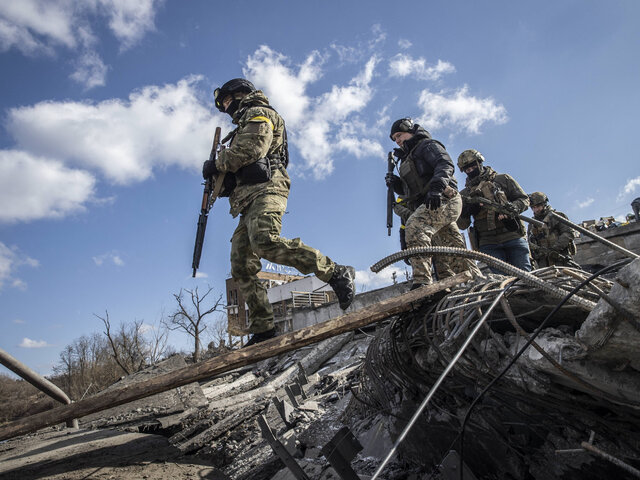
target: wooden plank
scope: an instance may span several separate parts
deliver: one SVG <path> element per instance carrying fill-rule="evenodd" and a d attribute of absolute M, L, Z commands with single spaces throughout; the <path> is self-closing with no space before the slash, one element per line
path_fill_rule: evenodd
<path fill-rule="evenodd" d="M 81 417 L 158 393 L 197 381 L 208 379 L 219 374 L 306 346 L 337 335 L 360 328 L 392 316 L 413 309 L 415 303 L 433 294 L 467 281 L 472 278 L 470 273 L 464 272 L 438 282 L 377 303 L 333 319 L 273 338 L 258 344 L 209 359 L 198 364 L 192 365 L 112 391 L 102 393 L 71 404 L 62 406 L 8 423 L 0 427 L 0 441 L 73 419 Z"/>

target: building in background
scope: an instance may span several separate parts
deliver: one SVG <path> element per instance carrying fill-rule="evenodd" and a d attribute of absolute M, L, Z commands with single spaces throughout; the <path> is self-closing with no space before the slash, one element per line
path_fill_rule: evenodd
<path fill-rule="evenodd" d="M 303 276 L 294 269 L 263 261 L 263 269 L 257 276 L 267 289 L 268 298 L 273 307 L 275 327 L 279 333 L 291 330 L 291 321 L 293 309 L 304 307 L 314 307 L 337 300 L 331 287 L 314 276 Z M 227 315 L 227 330 L 230 336 L 244 336 L 248 334 L 248 307 L 236 283 L 233 278 L 226 278 Z"/>

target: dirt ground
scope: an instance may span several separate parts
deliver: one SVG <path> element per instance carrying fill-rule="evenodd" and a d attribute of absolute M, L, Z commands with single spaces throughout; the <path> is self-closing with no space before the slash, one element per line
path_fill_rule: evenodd
<path fill-rule="evenodd" d="M 50 428 L 35 434 L 16 438 L 0 444 L 0 479 L 14 479 L 18 480 L 37 479 L 75 480 L 104 479 L 197 479 L 226 480 L 229 478 L 202 459 L 181 456 L 177 450 L 169 444 L 166 438 L 158 435 L 126 432 L 108 429 L 92 430 L 56 429 Z"/>

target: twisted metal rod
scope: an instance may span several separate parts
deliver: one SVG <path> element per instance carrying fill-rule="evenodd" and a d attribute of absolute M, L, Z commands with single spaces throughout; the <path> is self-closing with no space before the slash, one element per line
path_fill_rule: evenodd
<path fill-rule="evenodd" d="M 481 252 L 471 251 L 462 248 L 433 246 L 431 247 L 416 247 L 407 249 L 390 255 L 380 260 L 370 267 L 371 271 L 377 273 L 386 267 L 401 260 L 419 256 L 445 255 L 449 256 L 454 255 L 481 261 L 518 279 L 531 286 L 536 287 L 556 297 L 561 299 L 566 296 L 566 292 L 550 283 L 540 279 L 534 275 L 496 258 Z M 570 302 L 588 311 L 594 310 L 596 303 L 574 295 L 571 299 Z"/>

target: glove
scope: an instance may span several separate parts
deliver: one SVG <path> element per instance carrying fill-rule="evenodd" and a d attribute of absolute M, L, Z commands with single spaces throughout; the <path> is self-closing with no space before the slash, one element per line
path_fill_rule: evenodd
<path fill-rule="evenodd" d="M 400 177 L 396 175 L 391 173 L 387 173 L 385 176 L 385 182 L 387 187 L 391 187 L 394 188 L 396 184 L 400 181 Z"/>
<path fill-rule="evenodd" d="M 428 210 L 436 210 L 441 206 L 442 202 L 442 195 L 440 192 L 428 191 L 425 200 L 425 204 Z"/>
<path fill-rule="evenodd" d="M 463 206 L 461 215 L 466 216 L 474 216 L 478 214 L 480 212 L 481 208 L 479 204 L 475 203 L 465 203 Z"/>
<path fill-rule="evenodd" d="M 219 172 L 215 164 L 215 160 L 206 160 L 203 164 L 202 174 L 204 179 L 208 179 L 214 176 L 218 175 Z"/>
<path fill-rule="evenodd" d="M 404 159 L 407 155 L 407 154 L 404 149 L 400 148 L 394 148 L 393 153 L 394 156 L 399 159 Z"/>

